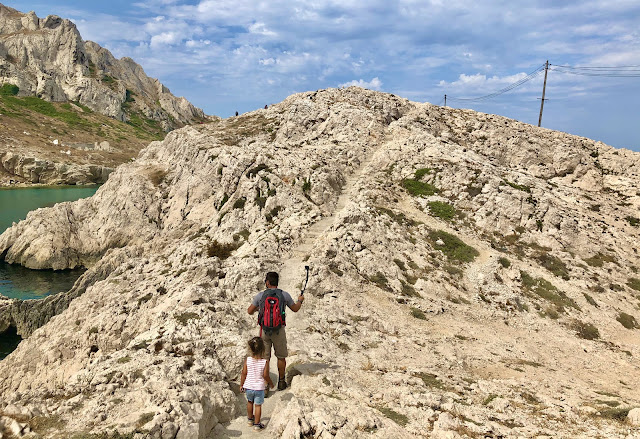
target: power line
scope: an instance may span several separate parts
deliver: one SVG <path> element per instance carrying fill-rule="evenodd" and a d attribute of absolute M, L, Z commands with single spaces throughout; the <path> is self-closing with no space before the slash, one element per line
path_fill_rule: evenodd
<path fill-rule="evenodd" d="M 586 67 L 564 66 L 551 65 L 549 69 L 563 73 L 584 76 L 616 77 L 640 77 L 640 66 L 631 66 L 609 67 L 592 66 Z"/>
<path fill-rule="evenodd" d="M 498 96 L 514 89 L 533 79 L 542 73 L 545 69 L 545 65 L 543 64 L 523 78 L 493 93 L 487 95 L 474 98 L 459 98 L 447 96 L 447 100 L 455 101 L 478 102 L 490 99 Z"/>

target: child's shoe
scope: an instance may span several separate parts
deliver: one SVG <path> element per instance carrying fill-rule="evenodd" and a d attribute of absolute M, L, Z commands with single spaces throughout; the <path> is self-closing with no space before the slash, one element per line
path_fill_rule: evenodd
<path fill-rule="evenodd" d="M 261 423 L 257 423 L 259 424 L 253 424 L 254 431 L 262 431 L 265 427 L 265 425 Z"/>
<path fill-rule="evenodd" d="M 252 416 L 251 418 L 247 418 L 247 424 L 250 426 L 254 425 L 254 419 Z"/>

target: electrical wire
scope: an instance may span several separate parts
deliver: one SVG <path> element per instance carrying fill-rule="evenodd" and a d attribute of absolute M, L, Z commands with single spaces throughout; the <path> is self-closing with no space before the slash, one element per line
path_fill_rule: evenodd
<path fill-rule="evenodd" d="M 453 101 L 478 102 L 490 99 L 498 96 L 514 89 L 533 79 L 542 73 L 545 69 L 545 65 L 543 64 L 530 73 L 525 77 L 493 93 L 487 95 L 474 98 L 463 98 L 449 97 L 447 94 L 447 99 Z"/>
<path fill-rule="evenodd" d="M 616 77 L 640 77 L 640 66 L 624 66 L 612 67 L 590 66 L 581 67 L 577 66 L 564 66 L 550 65 L 550 70 L 556 71 L 562 73 L 584 76 Z"/>

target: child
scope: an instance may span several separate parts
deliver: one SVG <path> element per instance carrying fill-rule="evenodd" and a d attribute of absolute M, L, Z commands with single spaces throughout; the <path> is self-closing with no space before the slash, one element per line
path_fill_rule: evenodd
<path fill-rule="evenodd" d="M 264 341 L 259 337 L 253 337 L 248 343 L 250 350 L 251 356 L 247 357 L 244 363 L 241 375 L 241 392 L 246 392 L 247 402 L 247 410 L 248 424 L 253 425 L 255 431 L 261 431 L 266 427 L 260 422 L 261 414 L 261 407 L 264 401 L 266 383 L 272 389 L 274 385 L 269 375 L 269 361 L 263 358 L 265 348 Z M 254 403 L 255 405 L 255 415 L 254 412 Z"/>

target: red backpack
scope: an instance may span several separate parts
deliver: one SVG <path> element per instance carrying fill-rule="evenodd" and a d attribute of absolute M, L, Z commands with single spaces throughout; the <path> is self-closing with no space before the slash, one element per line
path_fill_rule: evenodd
<path fill-rule="evenodd" d="M 258 324 L 259 324 L 266 334 L 277 333 L 281 327 L 285 326 L 285 301 L 283 291 L 279 289 L 267 289 L 262 294 L 259 304 Z"/>

